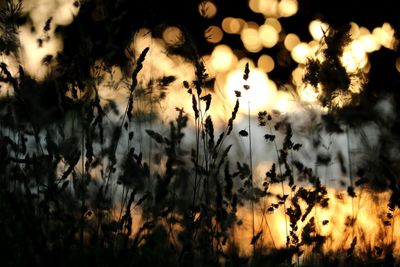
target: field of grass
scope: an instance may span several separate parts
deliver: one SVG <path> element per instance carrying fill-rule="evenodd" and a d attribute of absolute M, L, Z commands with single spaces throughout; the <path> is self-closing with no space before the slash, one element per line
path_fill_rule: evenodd
<path fill-rule="evenodd" d="M 382 159 L 382 178 L 386 182 L 379 188 L 362 173 L 352 173 L 351 159 L 341 163 L 349 180 L 343 190 L 327 187 L 310 167 L 295 158 L 303 145 L 294 141 L 292 125 L 284 118 L 260 110 L 257 116 L 258 125 L 251 124 L 251 102 L 246 103 L 238 91 L 236 103 L 222 129 L 215 127 L 211 111 L 214 96 L 204 89 L 207 76 L 203 63 L 192 50 L 196 79 L 181 84 L 182 94 L 189 95 L 191 111 L 177 107 L 162 133 L 142 122 L 158 123 L 156 112 L 141 113 L 136 104 L 148 90 L 137 80 L 150 51 L 147 47 L 138 56 L 129 74 L 125 106 L 119 107 L 112 101 L 103 106 L 96 84 L 109 69 L 105 68 L 84 81 L 70 76 L 67 84 L 62 73 L 53 73 L 43 81 L 37 81 L 25 74 L 22 65 L 17 75 L 12 75 L 6 63 L 0 63 L 2 85 L 11 87 L 14 94 L 0 98 L 0 237 L 0 266 L 309 266 L 397 266 L 400 253 L 398 209 L 400 197 L 397 178 L 389 163 Z M 331 101 L 338 87 L 349 86 L 351 78 L 337 60 L 348 37 L 346 31 L 333 31 L 327 34 L 326 62 L 310 61 L 304 82 L 316 86 L 321 83 L 325 90 L 320 100 L 332 116 L 331 129 L 344 126 L 335 121 L 341 114 Z M 254 179 L 253 149 L 263 143 L 269 144 L 276 159 L 265 171 L 262 181 Z M 231 153 L 235 148 L 234 138 L 245 141 L 249 156 L 239 160 Z M 239 108 L 248 105 L 248 123 L 243 130 L 236 125 Z M 148 145 L 135 143 L 138 124 L 148 140 Z M 242 73 L 244 82 L 253 74 L 247 63 Z M 251 134 L 256 126 L 266 132 L 260 139 Z M 326 79 L 327 75 L 337 75 L 338 79 Z M 187 136 L 186 128 L 193 132 L 193 136 Z M 79 63 L 72 67 L 79 73 Z M 320 164 L 328 166 L 324 159 L 320 159 Z M 188 137 L 195 142 L 184 142 Z"/>

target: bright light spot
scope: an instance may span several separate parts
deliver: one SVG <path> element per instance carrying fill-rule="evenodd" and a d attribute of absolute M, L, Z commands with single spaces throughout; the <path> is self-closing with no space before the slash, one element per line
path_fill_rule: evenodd
<path fill-rule="evenodd" d="M 146 84 L 155 77 L 174 76 L 177 80 L 173 83 L 180 84 L 182 80 L 193 81 L 194 69 L 193 64 L 185 60 L 180 56 L 167 53 L 167 47 L 165 42 L 158 38 L 153 38 L 147 29 L 140 29 L 135 35 L 130 48 L 134 53 L 133 61 L 138 58 L 143 49 L 150 46 L 150 49 L 143 64 L 142 71 L 139 72 L 137 79 L 139 84 Z"/>
<path fill-rule="evenodd" d="M 259 37 L 258 30 L 259 29 L 251 28 L 246 28 L 242 30 L 241 35 L 241 39 L 245 48 L 250 52 L 251 52 L 255 53 L 260 51 L 263 48 L 262 43 Z"/>
<path fill-rule="evenodd" d="M 272 26 L 267 24 L 263 24 L 259 29 L 259 35 L 261 42 L 264 47 L 271 48 L 276 45 L 279 39 L 279 35 L 275 28 Z"/>
<path fill-rule="evenodd" d="M 224 18 L 222 22 L 222 28 L 226 33 L 233 34 L 239 34 L 245 24 L 245 21 L 242 19 L 230 17 L 226 17 L 228 18 Z"/>
<path fill-rule="evenodd" d="M 206 73 L 210 76 L 208 77 L 215 77 L 217 73 L 217 72 L 213 67 L 211 60 L 211 55 L 205 55 L 201 57 L 201 62 L 203 62 L 205 69 Z"/>
<path fill-rule="evenodd" d="M 181 44 L 184 40 L 182 32 L 178 27 L 174 26 L 169 26 L 171 27 L 167 27 L 163 32 L 162 36 L 164 41 L 169 45 L 177 45 Z"/>
<path fill-rule="evenodd" d="M 58 7 L 55 12 L 57 13 L 52 17 L 54 18 L 53 22 L 58 25 L 64 26 L 68 25 L 73 22 L 74 18 L 78 13 L 79 9 L 79 6 L 78 8 L 73 5 L 73 1 L 66 1 Z M 60 0 L 59 3 L 61 2 Z"/>
<path fill-rule="evenodd" d="M 227 81 L 224 87 L 224 91 L 229 103 L 234 107 L 236 100 L 235 90 L 241 92 L 242 96 L 240 100 L 242 104 L 239 108 L 239 111 L 246 113 L 248 112 L 248 107 L 247 102 L 250 102 L 251 108 L 251 114 L 256 115 L 260 110 L 264 110 L 274 102 L 277 90 L 276 86 L 268 77 L 264 72 L 258 69 L 250 69 L 249 79 L 246 82 L 243 78 L 243 73 L 244 69 L 240 69 L 232 71 L 228 74 Z M 246 90 L 242 87 L 245 85 L 249 85 L 251 89 Z"/>
<path fill-rule="evenodd" d="M 373 36 L 374 35 L 368 34 L 358 37 L 360 38 L 359 39 L 363 44 L 364 48 L 367 53 L 370 53 L 379 50 L 381 46 Z"/>
<path fill-rule="evenodd" d="M 373 34 L 374 39 L 383 46 L 390 49 L 393 49 L 394 47 L 395 40 L 394 35 L 394 30 L 389 23 L 384 23 L 381 29 L 378 27 L 374 29 L 372 34 Z"/>
<path fill-rule="evenodd" d="M 245 21 L 242 19 L 235 18 L 231 21 L 230 26 L 233 33 L 239 34 L 241 30 L 244 26 L 245 25 Z"/>
<path fill-rule="evenodd" d="M 254 12 L 256 13 L 260 13 L 259 4 L 260 1 L 258 0 L 249 0 L 249 4 L 248 4 L 250 9 Z"/>
<path fill-rule="evenodd" d="M 273 104 L 273 109 L 281 112 L 282 113 L 290 112 L 291 111 L 295 108 L 294 101 L 293 97 L 288 93 L 284 92 L 279 92 L 277 95 L 276 99 Z"/>
<path fill-rule="evenodd" d="M 369 35 L 370 33 L 370 32 L 367 28 L 363 27 L 360 27 L 359 30 L 359 35 L 360 37 L 365 35 Z"/>
<path fill-rule="evenodd" d="M 78 13 L 80 8 L 74 5 L 74 0 L 53 1 L 45 0 L 38 0 L 36 1 L 23 1 L 21 13 L 27 19 L 25 24 L 19 28 L 19 37 L 21 44 L 21 62 L 25 70 L 35 79 L 43 79 L 50 69 L 50 67 L 56 64 L 54 58 L 63 48 L 63 42 L 61 34 L 55 31 L 58 25 L 66 26 L 72 22 Z M 49 29 L 45 31 L 43 30 L 46 23 L 49 23 Z M 35 31 L 30 30 L 35 28 Z M 18 1 L 11 1 L 16 3 Z"/>
<path fill-rule="evenodd" d="M 316 41 L 317 40 L 313 40 L 308 43 L 308 44 L 310 48 L 311 51 L 314 55 L 317 54 L 317 53 L 321 46 L 320 42 Z M 321 56 L 324 56 L 321 54 L 320 52 Z"/>
<path fill-rule="evenodd" d="M 237 60 L 236 56 L 233 53 L 230 47 L 226 45 L 219 45 L 214 48 L 214 49 L 211 55 L 211 60 L 210 62 L 212 67 L 215 71 L 220 72 L 228 71 L 233 65 Z"/>
<path fill-rule="evenodd" d="M 299 85 L 303 84 L 303 81 L 302 81 L 304 73 L 304 68 L 302 67 L 298 67 L 292 71 L 292 79 L 293 83 L 297 86 L 301 86 Z"/>
<path fill-rule="evenodd" d="M 350 45 L 346 47 L 343 53 L 341 60 L 343 64 L 347 71 L 351 72 L 355 72 L 359 69 L 363 68 L 366 64 L 368 60 L 364 46 L 362 42 L 357 40 L 356 40 L 350 43 Z"/>
<path fill-rule="evenodd" d="M 299 94 L 301 100 L 308 103 L 313 103 L 317 102 L 318 98 L 318 94 L 319 95 L 312 86 L 308 84 L 299 90 L 300 91 Z"/>
<path fill-rule="evenodd" d="M 19 28 L 20 33 L 19 36 L 21 44 L 22 52 L 22 57 L 24 69 L 34 78 L 40 80 L 44 78 L 50 69 L 49 68 L 52 64 L 45 64 L 43 60 L 48 56 L 55 57 L 58 53 L 62 51 L 63 47 L 62 39 L 55 36 L 53 36 L 52 40 L 48 42 L 43 42 L 42 46 L 38 47 L 37 41 L 38 37 L 38 33 L 32 33 L 28 25 L 24 25 Z"/>
<path fill-rule="evenodd" d="M 309 56 L 310 58 L 311 54 L 311 50 L 308 44 L 303 42 L 295 46 L 291 52 L 291 55 L 293 59 L 294 60 L 298 63 L 303 64 L 305 64 Z"/>
<path fill-rule="evenodd" d="M 278 33 L 281 32 L 282 28 L 281 24 L 278 19 L 274 18 L 267 18 L 265 22 L 265 24 L 270 25 L 275 29 Z"/>
<path fill-rule="evenodd" d="M 278 7 L 279 5 L 278 0 L 258 0 L 258 8 L 257 6 L 258 12 L 256 13 L 261 13 L 266 17 L 273 17 L 278 16 Z"/>
<path fill-rule="evenodd" d="M 221 41 L 223 37 L 223 31 L 217 26 L 209 26 L 205 31 L 204 35 L 207 41 L 211 43 L 217 43 Z"/>
<path fill-rule="evenodd" d="M 217 8 L 215 4 L 213 2 L 209 1 L 203 1 L 198 5 L 200 15 L 206 18 L 211 18 L 215 16 L 217 12 Z"/>
<path fill-rule="evenodd" d="M 399 73 L 400 71 L 400 58 L 399 56 L 396 60 L 396 64 L 395 62 L 396 65 L 396 68 Z"/>
<path fill-rule="evenodd" d="M 358 38 L 360 34 L 360 30 L 359 26 L 355 23 L 354 22 L 350 22 L 350 25 L 351 27 L 349 32 L 352 39 L 356 39 Z"/>
<path fill-rule="evenodd" d="M 257 67 L 267 73 L 272 71 L 274 69 L 275 65 L 274 61 L 272 57 L 268 55 L 261 55 L 258 60 L 257 63 Z"/>
<path fill-rule="evenodd" d="M 150 47 L 150 45 L 152 41 L 151 31 L 149 29 L 145 28 L 141 28 L 140 30 L 136 32 L 134 38 L 134 42 L 132 42 L 131 47 L 132 50 L 135 51 L 135 57 L 139 57 L 140 53 L 147 47 Z"/>
<path fill-rule="evenodd" d="M 73 5 L 74 0 L 58 1 L 47 1 L 44 0 L 40 1 L 23 1 L 22 10 L 23 13 L 29 13 L 29 16 L 35 26 L 38 26 L 38 24 L 44 23 L 47 19 L 51 17 L 53 18 L 52 22 L 58 25 L 62 25 L 64 26 L 70 24 L 78 13 L 80 8 Z"/>
<path fill-rule="evenodd" d="M 319 20 L 313 20 L 309 25 L 309 31 L 314 40 L 320 41 L 324 36 L 324 33 L 326 33 L 329 27 L 330 26 L 326 23 L 324 23 Z"/>
<path fill-rule="evenodd" d="M 227 33 L 232 34 L 233 32 L 231 26 L 231 22 L 232 22 L 234 18 L 232 17 L 227 17 L 223 19 L 221 24 L 223 31 L 225 31 Z"/>
<path fill-rule="evenodd" d="M 285 48 L 289 51 L 292 51 L 294 47 L 300 43 L 300 39 L 299 38 L 296 34 L 292 33 L 290 33 L 285 37 L 284 44 Z"/>
<path fill-rule="evenodd" d="M 288 17 L 292 16 L 296 14 L 298 10 L 298 4 L 297 0 L 281 0 L 278 7 L 279 13 L 282 17 Z"/>

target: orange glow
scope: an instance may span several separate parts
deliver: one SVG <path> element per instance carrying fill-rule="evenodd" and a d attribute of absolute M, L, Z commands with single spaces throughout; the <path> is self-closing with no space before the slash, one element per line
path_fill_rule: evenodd
<path fill-rule="evenodd" d="M 307 58 L 311 56 L 312 55 L 311 51 L 312 52 L 308 44 L 302 42 L 295 46 L 291 52 L 291 55 L 294 61 L 301 64 L 305 64 L 307 60 Z"/>
<path fill-rule="evenodd" d="M 282 27 L 281 24 L 278 19 L 274 18 L 268 18 L 265 20 L 265 24 L 270 25 L 279 33 L 282 31 Z"/>
<path fill-rule="evenodd" d="M 277 96 L 273 104 L 273 110 L 276 110 L 282 113 L 292 112 L 295 108 L 295 104 L 294 106 L 295 101 L 294 99 L 289 93 L 280 91 Z"/>
<path fill-rule="evenodd" d="M 387 244 L 394 242 L 394 255 L 399 255 L 400 251 L 400 244 L 395 240 L 399 240 L 400 236 L 399 231 L 392 231 L 399 228 L 400 224 L 397 213 L 395 213 L 390 226 L 384 226 L 384 220 L 388 210 L 386 205 L 389 198 L 389 193 L 381 193 L 371 192 L 367 190 L 360 190 L 355 193 L 359 196 L 353 201 L 347 194 L 347 192 L 328 188 L 329 205 L 328 208 L 315 207 L 313 209 L 303 222 L 300 221 L 296 224 L 299 230 L 296 232 L 299 237 L 301 243 L 301 232 L 312 217 L 315 219 L 315 229 L 318 234 L 326 236 L 326 240 L 322 247 L 324 253 L 336 253 L 340 251 L 344 251 L 348 249 L 354 237 L 357 237 L 358 242 L 355 248 L 355 253 L 366 253 L 376 246 L 383 247 Z M 283 208 L 280 207 L 272 212 L 266 212 L 267 208 L 276 201 L 272 198 L 257 205 L 254 220 L 255 228 L 256 232 L 263 230 L 262 238 L 258 245 L 263 245 L 267 248 L 284 248 L 286 244 L 286 225 L 290 219 L 284 215 Z M 250 207 L 245 206 L 238 209 L 238 217 L 242 220 L 243 224 L 234 229 L 234 236 L 241 237 L 237 239 L 242 253 L 246 255 L 251 255 L 253 247 L 249 244 L 252 238 L 252 212 Z M 275 186 L 269 190 L 277 194 L 282 194 L 280 186 Z M 348 225 L 349 221 L 353 216 L 355 224 L 352 226 Z M 300 201 L 301 210 L 305 211 L 305 203 Z M 286 201 L 286 205 L 290 207 L 290 199 Z M 285 192 L 290 192 L 290 188 L 285 188 Z"/>
<path fill-rule="evenodd" d="M 360 34 L 360 30 L 359 26 L 355 23 L 354 22 L 350 22 L 350 27 L 351 25 L 350 31 L 350 35 L 352 39 L 356 39 L 358 38 Z"/>
<path fill-rule="evenodd" d="M 395 32 L 392 26 L 388 23 L 384 23 L 382 27 L 378 27 L 374 29 L 372 34 L 376 42 L 389 49 L 394 49 L 395 40 L 394 36 Z"/>
<path fill-rule="evenodd" d="M 364 48 L 363 42 L 356 40 L 352 42 L 351 43 L 351 44 L 346 47 L 343 53 L 343 55 L 341 59 L 344 66 L 349 72 L 355 72 L 359 69 L 363 68 L 367 63 L 368 61 L 365 49 Z"/>
<path fill-rule="evenodd" d="M 321 20 L 313 20 L 309 25 L 309 31 L 312 36 L 314 40 L 320 41 L 324 36 L 324 33 L 326 33 L 329 27 L 329 25 L 320 21 Z"/>
<path fill-rule="evenodd" d="M 202 1 L 199 5 L 198 7 L 200 15 L 204 17 L 209 19 L 214 17 L 215 16 L 217 12 L 217 8 L 215 4 L 213 2 L 209 1 Z"/>
<path fill-rule="evenodd" d="M 211 61 L 211 55 L 205 55 L 201 57 L 201 62 L 203 62 L 204 66 L 206 70 L 206 71 L 210 77 L 215 77 L 217 73 L 217 72 L 213 67 Z"/>
<path fill-rule="evenodd" d="M 399 56 L 396 60 L 396 63 L 395 63 L 397 71 L 400 72 L 400 59 Z"/>
<path fill-rule="evenodd" d="M 311 212 L 306 216 L 304 221 L 299 220 L 296 225 L 298 229 L 295 233 L 299 238 L 300 244 L 302 240 L 302 232 L 313 217 L 315 224 L 315 233 L 325 237 L 325 241 L 321 248 L 323 254 L 336 253 L 346 253 L 350 246 L 353 239 L 357 236 L 357 242 L 354 253 L 362 253 L 368 255 L 375 252 L 375 247 L 383 247 L 393 244 L 393 256 L 397 258 L 400 254 L 399 231 L 400 223 L 398 211 L 394 212 L 389 225 L 385 225 L 384 221 L 388 212 L 387 204 L 390 196 L 388 192 L 379 193 L 363 189 L 356 190 L 357 197 L 353 199 L 347 195 L 346 191 L 331 188 L 327 188 L 327 195 L 329 203 L 327 208 L 323 208 L 318 205 L 312 208 Z M 250 244 L 253 237 L 252 232 L 253 219 L 256 234 L 262 230 L 262 234 L 257 243 L 257 247 L 265 246 L 265 250 L 286 248 L 287 228 L 290 232 L 289 217 L 284 213 L 283 204 L 272 211 L 267 211 L 272 203 L 277 203 L 277 195 L 282 195 L 282 188 L 280 184 L 271 186 L 269 190 L 271 196 L 265 198 L 254 206 L 254 215 L 249 204 L 239 206 L 236 214 L 241 223 L 233 226 L 231 240 L 238 245 L 241 255 L 252 255 L 254 247 Z M 144 222 L 140 207 L 131 210 L 132 224 L 132 236 L 136 235 Z M 117 204 L 112 211 L 107 215 L 106 219 L 117 221 L 125 211 Z M 172 236 L 176 236 L 182 229 L 179 224 L 172 224 Z M 298 203 L 303 215 L 308 205 L 301 199 Z M 85 220 L 89 222 L 96 219 L 97 214 L 95 213 L 91 216 L 85 216 Z M 306 255 L 311 252 L 312 247 L 303 247 Z M 292 205 L 290 196 L 285 202 L 287 208 Z M 201 213 L 195 213 L 194 221 L 199 220 Z M 283 190 L 288 193 L 292 191 L 285 185 Z M 162 225 L 167 222 L 161 220 L 157 223 Z M 172 212 L 170 216 L 181 216 Z M 299 260 L 301 265 L 303 258 L 302 256 Z M 225 245 L 223 249 L 229 249 Z"/>
<path fill-rule="evenodd" d="M 262 44 L 261 40 L 259 36 L 258 29 L 251 27 L 247 27 L 249 28 L 244 28 L 241 33 L 241 39 L 245 48 L 250 52 L 251 52 L 255 53 L 260 51 L 262 48 L 263 47 Z"/>
<path fill-rule="evenodd" d="M 257 62 L 257 67 L 265 72 L 270 72 L 274 69 L 275 65 L 273 58 L 270 56 L 265 54 L 260 56 Z"/>
<path fill-rule="evenodd" d="M 284 41 L 284 45 L 285 47 L 288 51 L 292 51 L 294 47 L 300 43 L 300 39 L 299 38 L 296 34 L 292 33 L 290 33 L 285 37 Z"/>
<path fill-rule="evenodd" d="M 217 26 L 210 26 L 205 30 L 204 35 L 207 41 L 211 43 L 217 43 L 221 41 L 223 37 L 223 33 L 221 29 Z"/>
<path fill-rule="evenodd" d="M 374 36 L 370 34 L 366 34 L 361 36 L 360 35 L 359 39 L 363 44 L 365 50 L 369 53 L 379 50 L 381 45 L 377 41 L 375 37 L 374 39 Z"/>
<path fill-rule="evenodd" d="M 178 45 L 182 43 L 183 41 L 183 36 L 182 32 L 179 28 L 174 26 L 169 26 L 171 27 L 167 27 L 163 32 L 163 40 L 169 45 Z"/>
<path fill-rule="evenodd" d="M 278 11 L 279 4 L 278 0 L 258 0 L 258 5 L 257 9 L 258 9 L 257 13 L 261 13 L 266 17 L 278 17 L 279 15 L 279 9 Z"/>
<path fill-rule="evenodd" d="M 278 31 L 272 26 L 268 24 L 263 24 L 259 29 L 259 37 L 261 42 L 264 47 L 271 48 L 276 45 L 279 39 Z"/>
<path fill-rule="evenodd" d="M 310 85 L 308 85 L 300 89 L 299 96 L 300 94 L 300 99 L 305 102 L 310 103 L 316 103 L 318 99 L 318 92 L 316 92 L 314 88 Z"/>
<path fill-rule="evenodd" d="M 236 56 L 233 53 L 230 47 L 226 45 L 219 45 L 214 48 L 214 49 L 211 55 L 211 65 L 214 70 L 218 72 L 222 72 L 227 71 L 231 68 L 232 68 L 235 63 L 237 60 Z"/>
<path fill-rule="evenodd" d="M 24 64 L 24 69 L 34 78 L 40 80 L 46 76 L 50 70 L 49 65 L 42 64 L 42 60 L 48 55 L 53 55 L 54 59 L 58 52 L 61 52 L 63 48 L 63 43 L 61 38 L 54 38 L 48 42 L 43 42 L 42 47 L 38 47 L 37 43 L 40 33 L 32 33 L 29 25 L 24 25 L 20 27 L 20 33 L 19 37 L 20 39 L 22 50 L 22 57 Z"/>
<path fill-rule="evenodd" d="M 297 0 L 281 0 L 279 3 L 278 8 L 280 16 L 284 17 L 288 17 L 292 16 L 296 14 L 298 10 L 298 4 Z"/>
<path fill-rule="evenodd" d="M 226 33 L 233 34 L 239 34 L 245 24 L 245 21 L 242 19 L 230 17 L 226 17 L 228 18 L 224 18 L 222 22 L 222 28 Z"/>
<path fill-rule="evenodd" d="M 302 83 L 302 79 L 304 74 L 304 68 L 300 66 L 298 67 L 292 71 L 292 80 L 295 85 L 299 87 Z"/>
<path fill-rule="evenodd" d="M 235 91 L 239 91 L 242 92 L 241 102 L 245 103 L 250 102 L 251 108 L 251 112 L 253 115 L 257 114 L 259 110 L 264 110 L 271 106 L 275 98 L 276 93 L 277 89 L 275 84 L 271 81 L 265 73 L 256 68 L 250 70 L 249 79 L 246 81 L 243 80 L 243 69 L 238 69 L 233 71 L 228 74 L 226 83 L 224 89 L 225 94 L 227 99 L 231 106 L 234 106 L 236 99 Z M 247 104 L 246 106 L 245 104 L 240 106 L 239 111 L 247 114 L 248 110 Z M 245 91 L 244 85 L 249 85 L 250 89 Z"/>
<path fill-rule="evenodd" d="M 260 13 L 259 2 L 261 1 L 257 0 L 249 0 L 249 4 L 248 4 L 250 9 L 254 12 L 256 13 Z"/>

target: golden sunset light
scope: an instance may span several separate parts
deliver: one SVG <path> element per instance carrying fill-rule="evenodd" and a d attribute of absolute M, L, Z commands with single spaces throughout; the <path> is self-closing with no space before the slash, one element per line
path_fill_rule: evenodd
<path fill-rule="evenodd" d="M 340 1 L 256 0 L 241 1 L 213 0 L 190 1 L 68 0 L 0 0 L 0 228 L 1 266 L 163 266 L 167 267 L 350 266 L 398 266 L 400 262 L 400 107 L 400 87 L 399 24 L 396 4 L 389 0 L 363 2 L 352 0 Z"/>

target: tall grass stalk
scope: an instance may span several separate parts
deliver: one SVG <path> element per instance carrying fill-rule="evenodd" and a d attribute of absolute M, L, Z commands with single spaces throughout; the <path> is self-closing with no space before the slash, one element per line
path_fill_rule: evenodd
<path fill-rule="evenodd" d="M 281 159 L 279 155 L 279 151 L 277 143 L 275 139 L 273 140 L 274 148 L 277 158 L 277 162 L 279 173 L 281 186 L 282 196 L 286 195 L 285 194 L 284 184 L 283 177 L 283 173 L 281 165 Z M 283 213 L 285 220 L 285 232 L 287 240 L 288 240 L 289 235 L 288 224 L 288 220 L 286 214 L 287 209 L 286 204 L 286 199 L 284 199 L 283 204 L 284 211 Z M 271 135 L 273 135 L 273 131 L 271 126 L 269 122 L 267 122 L 268 127 Z M 289 245 L 287 241 L 286 243 L 287 247 Z"/>
<path fill-rule="evenodd" d="M 350 140 L 350 136 L 349 127 L 350 126 L 346 127 L 346 131 L 347 147 L 348 158 L 349 174 L 350 183 L 351 191 L 354 192 L 354 187 L 352 165 L 351 149 Z M 355 195 L 351 195 L 352 209 L 352 220 L 353 222 L 356 218 L 355 217 L 355 209 L 354 204 L 355 206 L 354 199 Z"/>
<path fill-rule="evenodd" d="M 249 161 L 250 171 L 251 191 L 251 201 L 252 221 L 252 235 L 254 239 L 255 233 L 255 217 L 254 198 L 254 190 L 253 171 L 253 167 L 252 148 L 252 141 L 251 122 L 251 110 L 250 99 L 248 102 L 248 124 L 249 134 L 248 138 L 249 142 Z M 255 252 L 256 242 L 254 242 L 253 247 L 253 253 Z"/>

